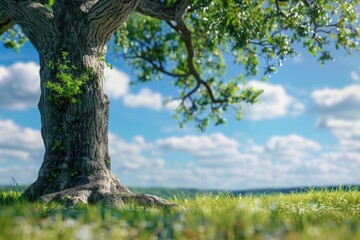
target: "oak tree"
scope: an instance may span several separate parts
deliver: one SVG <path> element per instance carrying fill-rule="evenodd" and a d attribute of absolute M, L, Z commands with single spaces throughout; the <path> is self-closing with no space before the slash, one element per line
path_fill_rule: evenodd
<path fill-rule="evenodd" d="M 266 76 L 273 74 L 286 58 L 296 56 L 298 48 L 305 48 L 322 63 L 332 59 L 332 49 L 344 48 L 348 53 L 358 49 L 360 29 L 357 23 L 360 0 L 257 0 L 49 0 L 0 0 L 0 36 L 5 47 L 19 49 L 28 39 L 38 52 L 40 61 L 41 97 L 38 105 L 41 115 L 41 131 L 45 147 L 44 159 L 36 181 L 25 190 L 24 195 L 29 200 L 43 199 L 43 201 L 64 200 L 72 204 L 103 201 L 115 204 L 134 201 L 147 205 L 172 206 L 165 200 L 154 196 L 133 194 L 112 174 L 108 149 L 108 119 L 109 101 L 103 88 L 105 59 L 109 47 L 132 66 L 138 78 L 135 82 L 145 82 L 170 76 L 180 91 L 178 98 L 179 105 L 174 116 L 181 125 L 192 120 L 201 131 L 212 121 L 215 125 L 226 123 L 222 113 L 230 108 L 235 110 L 237 120 L 242 118 L 241 110 L 244 103 L 256 103 L 262 91 L 246 86 L 245 81 L 248 76 L 257 75 L 259 71 Z M 226 58 L 239 65 L 239 74 L 237 78 L 226 79 Z"/>

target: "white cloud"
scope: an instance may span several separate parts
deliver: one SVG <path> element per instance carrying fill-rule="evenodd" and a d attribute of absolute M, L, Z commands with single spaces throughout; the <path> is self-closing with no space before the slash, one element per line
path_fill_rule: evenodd
<path fill-rule="evenodd" d="M 4 149 L 0 148 L 0 162 L 5 161 L 6 161 L 9 159 L 14 159 L 22 161 L 26 161 L 29 159 L 31 159 L 31 152 L 30 152 L 26 150 L 25 151 L 20 149 L 21 150 L 17 149 L 16 150 L 12 149 Z"/>
<path fill-rule="evenodd" d="M 245 106 L 244 113 L 245 118 L 255 120 L 270 119 L 287 115 L 296 116 L 304 112 L 305 106 L 299 101 L 295 99 L 287 93 L 283 86 L 279 85 L 275 85 L 263 82 L 255 81 L 251 81 L 247 86 L 252 86 L 258 89 L 264 89 L 265 91 L 261 97 L 262 102 L 259 104 Z M 166 98 L 161 93 L 152 91 L 151 89 L 143 88 L 136 94 L 130 93 L 123 94 L 123 101 L 125 106 L 133 108 L 146 108 L 159 111 L 165 109 L 173 112 L 180 104 L 182 100 L 173 100 L 166 103 Z"/>
<path fill-rule="evenodd" d="M 267 142 L 265 150 L 273 158 L 292 160 L 300 159 L 310 155 L 312 152 L 316 152 L 322 150 L 322 146 L 318 143 L 312 140 L 307 139 L 301 136 L 293 134 L 295 135 L 281 136 L 274 136 L 270 138 Z"/>
<path fill-rule="evenodd" d="M 122 99 L 125 106 L 132 108 L 146 108 L 159 111 L 165 109 L 172 111 L 179 105 L 180 101 L 176 100 L 171 101 L 164 105 L 165 98 L 159 93 L 147 88 L 142 88 L 139 92 L 135 94 L 130 92 L 130 88 L 129 85 L 130 81 L 130 77 L 125 73 L 118 69 L 114 68 L 112 69 L 106 68 L 104 73 L 105 77 L 105 81 L 104 85 L 105 87 L 105 91 L 111 99 Z"/>
<path fill-rule="evenodd" d="M 119 138 L 115 135 L 110 133 L 109 136 L 109 150 L 112 162 L 113 169 L 117 169 L 120 171 L 125 171 L 148 170 L 161 168 L 165 165 L 165 161 L 160 158 L 151 158 L 144 156 L 146 151 L 150 148 L 142 136 L 135 136 L 131 142 L 127 142 Z"/>
<path fill-rule="evenodd" d="M 172 186 L 181 186 L 182 183 L 186 186 L 197 186 L 211 188 L 240 188 L 277 187 L 303 185 L 311 184 L 315 185 L 320 184 L 329 184 L 345 183 L 346 179 L 340 174 L 336 180 L 327 176 L 323 178 L 318 178 L 319 174 L 333 174 L 337 172 L 337 163 L 327 161 L 323 159 L 319 159 L 318 155 L 322 149 L 321 145 L 315 141 L 297 135 L 281 136 L 275 136 L 269 139 L 265 145 L 257 145 L 252 141 L 248 141 L 241 143 L 220 133 L 199 136 L 193 135 L 189 135 L 181 137 L 174 137 L 157 140 L 152 144 L 153 148 L 167 156 L 176 155 L 176 151 L 186 156 L 184 159 L 195 159 L 190 164 L 185 160 L 174 170 L 172 169 L 169 174 L 166 168 L 161 169 L 161 174 L 157 174 L 155 178 L 148 174 L 146 178 L 154 184 Z"/>
<path fill-rule="evenodd" d="M 327 118 L 322 118 L 318 119 L 317 126 L 321 128 L 329 129 L 334 136 L 336 137 L 339 142 L 339 146 L 346 151 L 360 151 L 360 120 L 348 120 L 339 118 L 329 117 Z"/>
<path fill-rule="evenodd" d="M 141 136 L 136 136 L 130 141 L 125 141 L 113 134 L 109 134 L 109 147 L 113 171 L 120 176 L 120 179 L 126 183 L 141 185 L 146 180 L 151 184 L 179 186 L 192 186 L 195 182 L 199 187 L 206 181 L 214 186 L 219 186 L 220 178 L 226 177 L 226 172 L 230 170 L 235 166 L 243 166 L 248 170 L 250 165 L 253 165 L 257 157 L 247 153 L 238 152 L 240 144 L 235 140 L 218 133 L 205 136 L 196 136 L 190 135 L 182 137 L 174 137 L 157 140 L 153 142 L 148 142 Z M 20 183 L 28 183 L 34 180 L 41 161 L 38 161 L 39 166 L 34 167 L 33 154 L 41 152 L 41 140 L 38 131 L 29 129 L 27 130 L 18 126 L 10 121 L 2 121 L 0 125 L 2 126 L 0 133 L 8 137 L 2 142 L 7 142 L 10 144 L 4 145 L 0 144 L 0 153 L 3 158 L 14 159 L 12 166 L 5 169 L 23 168 L 28 169 L 32 168 L 32 172 L 27 174 L 33 176 L 33 179 L 24 179 L 22 175 L 22 171 L 9 171 L 0 178 L 4 184 L 10 182 L 12 176 Z M 185 163 L 180 161 L 173 159 L 172 154 L 177 151 L 197 158 L 194 163 L 188 164 L 185 158 Z M 21 146 L 28 146 L 23 150 Z M 9 132 L 3 132 L 5 128 Z M 34 154 L 38 156 L 42 154 Z M 26 138 L 19 138 L 23 136 Z"/>
<path fill-rule="evenodd" d="M 329 89 L 329 88 L 313 91 L 311 96 L 319 112 L 326 116 L 332 116 L 337 118 L 346 119 L 360 119 L 360 110 L 359 106 L 360 102 L 360 85 L 350 85 L 340 89 Z"/>
<path fill-rule="evenodd" d="M 250 188 L 296 186 L 300 185 L 343 184 L 354 182 L 359 174 L 360 164 L 360 155 L 355 153 L 318 153 L 322 148 L 320 144 L 312 140 L 296 135 L 271 137 L 263 146 L 251 141 L 240 142 L 221 133 L 215 133 L 208 135 L 188 135 L 181 137 L 171 137 L 149 141 L 145 140 L 143 136 L 136 136 L 128 142 L 111 133 L 109 133 L 109 147 L 113 172 L 120 177 L 124 184 L 135 186 L 158 186 L 181 187 L 238 189 Z M 11 121 L 4 120 L 0 122 L 0 136 L 8 136 L 0 143 L 0 157 L 17 160 L 3 162 L 0 171 L 0 183 L 5 184 L 11 183 L 12 176 L 21 184 L 28 184 L 34 180 L 42 159 L 41 153 L 42 149 L 39 131 L 31 129 L 21 128 Z M 10 144 L 3 145 L 4 141 Z M 35 159 L 35 155 L 40 157 Z"/>
<path fill-rule="evenodd" d="M 330 117 L 328 118 L 319 119 L 317 126 L 321 128 L 325 128 L 332 129 L 334 134 L 339 138 L 351 138 L 356 136 L 360 139 L 360 121 L 354 121 L 350 120 L 340 119 Z"/>
<path fill-rule="evenodd" d="M 174 150 L 179 151 L 186 152 L 200 158 L 216 158 L 220 157 L 222 158 L 229 157 L 234 158 L 238 153 L 238 149 L 237 151 L 239 145 L 237 141 L 231 139 L 220 133 L 214 133 L 216 134 L 198 136 L 194 135 L 189 135 L 182 137 L 172 137 L 158 140 L 155 142 L 155 146 L 163 150 L 168 151 Z"/>
<path fill-rule="evenodd" d="M 2 167 L 0 169 L 0 184 L 9 184 L 11 181 L 11 177 L 13 177 L 21 184 L 28 184 L 34 180 L 43 158 L 44 149 L 40 132 L 39 130 L 28 128 L 24 128 L 18 125 L 11 120 L 0 120 L 0 162 Z"/>
<path fill-rule="evenodd" d="M 40 151 L 43 149 L 43 145 L 41 135 L 39 130 L 32 129 L 28 128 L 24 128 L 17 125 L 11 120 L 0 120 L 0 149 L 7 150 L 31 150 Z"/>
<path fill-rule="evenodd" d="M 147 108 L 155 110 L 161 110 L 163 106 L 163 99 L 160 93 L 158 93 L 154 92 L 149 89 L 145 88 L 143 88 L 136 94 L 128 94 L 124 96 L 124 104 L 128 107 L 135 108 L 140 107 Z"/>
<path fill-rule="evenodd" d="M 260 103 L 244 107 L 244 115 L 245 119 L 257 120 L 266 119 L 270 119 L 283 116 L 290 114 L 295 116 L 300 114 L 304 111 L 305 107 L 300 101 L 296 100 L 291 96 L 287 93 L 283 86 L 264 82 L 252 81 L 248 84 L 256 89 L 263 89 L 264 91 L 260 98 L 262 102 Z"/>
<path fill-rule="evenodd" d="M 111 69 L 107 68 L 105 68 L 104 72 L 105 80 L 104 85 L 106 94 L 108 94 L 110 98 L 118 99 L 128 93 L 129 89 L 129 87 L 130 77 L 125 73 L 115 68 Z"/>
<path fill-rule="evenodd" d="M 0 66 L 0 108 L 15 110 L 21 110 L 32 107 L 36 107 L 39 100 L 40 94 L 40 88 L 39 65 L 33 62 L 24 63 L 22 62 L 18 62 L 7 67 L 3 66 Z"/>
<path fill-rule="evenodd" d="M 339 89 L 327 89 L 317 90 L 312 93 L 312 97 L 316 107 L 316 110 L 321 114 L 317 122 L 317 126 L 321 128 L 325 128 L 330 130 L 332 134 L 336 137 L 343 151 L 356 151 L 360 150 L 360 107 L 359 109 L 360 101 L 360 85 L 352 85 Z"/>
<path fill-rule="evenodd" d="M 333 152 L 329 153 L 324 153 L 322 156 L 322 157 L 330 162 L 336 163 L 343 168 L 351 169 L 360 169 L 360 152 Z"/>

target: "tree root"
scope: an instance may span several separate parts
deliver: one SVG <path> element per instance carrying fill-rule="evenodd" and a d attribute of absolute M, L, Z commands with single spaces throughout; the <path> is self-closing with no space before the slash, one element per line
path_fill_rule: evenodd
<path fill-rule="evenodd" d="M 137 194 L 133 193 L 114 176 L 110 175 L 110 177 L 102 178 L 88 178 L 83 182 L 83 178 L 75 179 L 69 183 L 62 189 L 57 188 L 59 181 L 49 182 L 43 179 L 39 179 L 25 190 L 22 196 L 30 201 L 40 200 L 45 203 L 54 202 L 59 202 L 71 206 L 82 203 L 85 204 L 103 204 L 110 207 L 121 207 L 127 204 L 135 203 L 142 206 L 151 207 L 149 206 L 164 208 L 168 208 L 177 207 L 182 208 L 180 205 L 170 202 L 165 199 L 156 196 L 145 194 Z"/>
<path fill-rule="evenodd" d="M 171 208 L 175 207 L 180 208 L 184 208 L 179 205 L 175 203 L 172 203 L 165 199 L 156 196 L 145 194 L 135 194 L 129 191 L 125 192 L 114 190 L 116 191 L 112 191 L 101 189 L 95 188 L 95 189 L 85 185 L 80 186 L 82 185 L 67 189 L 62 191 L 44 195 L 37 199 L 45 203 L 54 202 L 52 201 L 63 203 L 67 205 L 72 206 L 82 203 L 87 204 L 85 203 L 95 204 L 99 203 L 110 207 L 114 207 L 118 208 L 131 203 L 139 204 L 141 206 L 150 207 Z"/>

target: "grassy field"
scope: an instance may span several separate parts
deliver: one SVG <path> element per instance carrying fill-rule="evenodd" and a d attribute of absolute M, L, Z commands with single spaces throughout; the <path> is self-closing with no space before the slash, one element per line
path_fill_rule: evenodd
<path fill-rule="evenodd" d="M 48 240 L 57 239 L 80 239 L 84 240 L 97 239 L 219 239 L 353 239 L 360 239 L 360 191 L 345 189 L 313 191 L 303 193 L 243 196 L 234 196 L 230 194 L 206 195 L 198 195 L 194 197 L 187 197 L 184 193 L 170 199 L 182 205 L 186 210 L 146 208 L 134 205 L 128 205 L 118 209 L 113 209 L 98 205 L 82 205 L 71 208 L 57 204 L 28 203 L 18 198 L 22 192 L 7 189 L 0 191 L 0 239 L 12 240 L 21 239 L 44 239 Z"/>

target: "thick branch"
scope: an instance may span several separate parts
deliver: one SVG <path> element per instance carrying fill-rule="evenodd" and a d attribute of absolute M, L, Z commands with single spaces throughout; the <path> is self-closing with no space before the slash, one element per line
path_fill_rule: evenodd
<path fill-rule="evenodd" d="M 138 12 L 144 15 L 164 20 L 174 20 L 176 13 L 176 8 L 173 7 L 175 6 L 165 6 L 165 5 L 153 0 L 141 0 L 136 10 Z"/>
<path fill-rule="evenodd" d="M 128 18 L 133 12 L 139 4 L 140 0 L 99 0 L 91 9 L 87 16 L 87 20 L 89 24 L 92 31 L 90 31 L 89 36 L 97 36 L 96 42 L 102 42 L 102 44 L 106 44 L 111 37 L 115 30 L 121 26 Z"/>
<path fill-rule="evenodd" d="M 191 32 L 184 22 L 184 18 L 190 9 L 190 0 L 177 0 L 172 6 L 167 6 L 163 4 L 158 1 L 152 0 L 141 0 L 136 11 L 142 14 L 163 20 L 166 20 L 170 27 L 180 34 L 184 41 L 187 53 L 187 66 L 190 72 L 180 76 L 185 78 L 189 76 L 193 76 L 196 81 L 195 87 L 182 97 L 182 106 L 188 98 L 192 103 L 192 95 L 199 89 L 203 86 L 208 94 L 211 100 L 212 104 L 212 110 L 216 110 L 222 103 L 226 102 L 226 99 L 217 99 L 214 95 L 213 91 L 210 85 L 204 80 L 201 77 L 194 62 L 195 58 L 195 51 Z M 143 58 L 145 60 L 151 63 L 154 68 L 171 76 L 174 75 L 164 71 L 160 65 L 160 67 L 154 64 L 153 62 Z"/>
<path fill-rule="evenodd" d="M 172 5 L 167 6 L 160 2 L 155 0 L 141 0 L 137 8 L 136 7 L 136 11 L 144 15 L 159 19 L 168 21 L 175 20 L 177 15 L 180 13 L 186 13 L 190 5 L 188 0 L 179 0 L 177 1 Z"/>
<path fill-rule="evenodd" d="M 39 51 L 40 51 L 46 43 L 50 42 L 53 37 L 55 32 L 54 27 L 53 18 L 53 14 L 41 4 L 37 1 L 26 0 L 20 1 L 6 0 L 2 0 L 0 4 L 0 9 L 2 9 L 6 16 L 11 19 L 13 23 L 18 24 L 22 29 L 25 34 Z M 0 15 L 0 21 L 5 18 Z M 7 30 L 5 26 L 1 29 L 5 29 Z"/>
<path fill-rule="evenodd" d="M 194 61 L 195 57 L 195 51 L 193 43 L 192 34 L 188 27 L 185 25 L 184 19 L 187 13 L 190 9 L 190 0 L 177 0 L 173 5 L 167 6 L 163 4 L 158 1 L 152 0 L 141 0 L 136 10 L 138 12 L 144 15 L 164 20 L 179 34 L 181 35 L 184 41 L 187 52 L 187 64 L 189 71 L 189 75 L 193 76 L 197 82 L 195 87 L 188 93 L 182 97 L 182 105 L 187 98 L 191 99 L 191 96 L 202 86 L 205 88 L 213 104 L 217 105 L 226 102 L 226 99 L 218 99 L 214 96 L 213 91 L 210 85 L 205 81 L 201 77 L 199 73 L 196 68 Z M 163 72 L 162 69 L 157 68 L 157 66 L 153 66 Z M 188 77 L 187 73 L 184 77 Z M 213 110 L 217 107 L 215 106 Z"/>
<path fill-rule="evenodd" d="M 183 19 L 186 13 L 188 0 L 184 0 L 186 1 L 182 1 L 183 5 L 180 5 L 183 11 L 179 11 L 176 16 L 175 20 L 177 24 L 176 26 L 172 25 L 182 36 L 184 40 L 186 48 L 188 54 L 187 59 L 187 65 L 189 69 L 190 74 L 194 77 L 197 82 L 196 86 L 187 94 L 183 98 L 182 103 L 193 94 L 202 86 L 204 86 L 213 104 L 217 105 L 226 102 L 226 99 L 218 99 L 214 96 L 213 91 L 210 85 L 205 81 L 201 77 L 199 73 L 196 68 L 194 61 L 195 57 L 195 52 L 192 37 L 192 33 L 186 25 Z M 212 110 L 214 110 L 218 107 L 214 106 L 213 105 Z"/>

